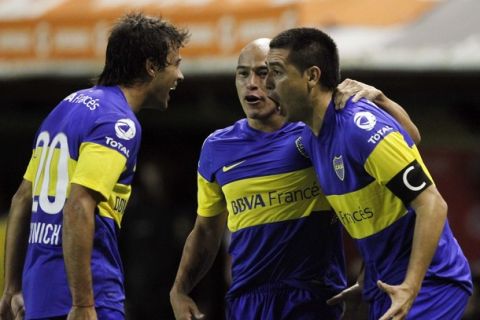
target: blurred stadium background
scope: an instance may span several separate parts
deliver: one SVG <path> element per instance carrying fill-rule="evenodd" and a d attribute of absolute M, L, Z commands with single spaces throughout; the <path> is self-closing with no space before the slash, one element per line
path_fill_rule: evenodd
<path fill-rule="evenodd" d="M 185 81 L 176 89 L 167 113 L 145 110 L 138 114 L 144 133 L 133 195 L 125 217 L 121 244 L 126 271 L 128 319 L 172 319 L 167 293 L 173 281 L 184 241 L 193 224 L 196 210 L 196 163 L 202 141 L 211 131 L 228 125 L 243 116 L 234 88 L 234 72 L 238 51 L 250 40 L 260 37 L 271 37 L 286 28 L 297 26 L 317 26 L 331 34 L 339 46 L 343 78 L 350 77 L 378 87 L 406 108 L 422 133 L 421 152 L 449 206 L 449 218 L 453 229 L 471 264 L 477 290 L 464 319 L 480 319 L 479 281 L 480 269 L 480 41 L 479 0 L 152 0 L 0 0 L 0 136 L 2 148 L 0 159 L 0 241 L 4 239 L 5 222 L 11 197 L 19 183 L 28 161 L 34 132 L 45 115 L 64 97 L 73 91 L 90 85 L 90 80 L 101 71 L 109 28 L 118 16 L 133 9 L 161 15 L 174 23 L 189 28 L 192 35 L 189 45 L 182 50 Z M 195 293 L 210 319 L 222 319 L 222 299 L 228 278 L 226 253 L 221 253 L 214 267 Z M 358 265 L 356 252 L 351 242 L 347 241 L 349 268 L 353 274 Z"/>

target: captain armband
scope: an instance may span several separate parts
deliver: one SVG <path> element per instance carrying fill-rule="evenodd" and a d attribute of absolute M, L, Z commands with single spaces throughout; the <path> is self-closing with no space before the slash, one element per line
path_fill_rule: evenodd
<path fill-rule="evenodd" d="M 404 204 L 408 205 L 412 201 L 424 190 L 433 183 L 423 170 L 421 165 L 415 160 L 414 160 L 396 175 L 387 183 L 387 187 L 398 197 L 401 199 Z"/>

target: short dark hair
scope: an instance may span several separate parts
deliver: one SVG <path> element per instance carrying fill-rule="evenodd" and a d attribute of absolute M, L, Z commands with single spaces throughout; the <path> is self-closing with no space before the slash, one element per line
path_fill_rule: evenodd
<path fill-rule="evenodd" d="M 320 82 L 321 85 L 330 89 L 335 89 L 340 81 L 340 76 L 339 57 L 337 47 L 333 39 L 328 35 L 320 30 L 313 28 L 293 28 L 282 32 L 273 38 L 270 43 L 270 48 L 285 49 L 290 49 L 288 60 L 291 63 L 301 72 L 312 66 L 318 66 L 322 72 Z"/>
<path fill-rule="evenodd" d="M 148 82 L 150 78 L 145 68 L 145 64 L 148 58 L 161 70 L 168 66 L 167 56 L 171 50 L 176 50 L 184 46 L 190 35 L 187 30 L 178 28 L 168 22 L 157 17 L 150 17 L 137 12 L 124 15 L 113 28 L 110 34 L 107 45 L 105 65 L 103 70 L 95 83 L 106 86 L 119 85 L 131 86 L 135 84 Z"/>

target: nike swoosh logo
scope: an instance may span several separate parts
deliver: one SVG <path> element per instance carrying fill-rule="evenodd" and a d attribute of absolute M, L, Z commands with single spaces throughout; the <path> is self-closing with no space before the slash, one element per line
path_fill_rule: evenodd
<path fill-rule="evenodd" d="M 242 160 L 244 161 L 241 161 L 237 163 L 233 164 L 229 166 L 223 166 L 223 172 L 226 172 L 236 167 L 246 161 L 247 160 Z"/>

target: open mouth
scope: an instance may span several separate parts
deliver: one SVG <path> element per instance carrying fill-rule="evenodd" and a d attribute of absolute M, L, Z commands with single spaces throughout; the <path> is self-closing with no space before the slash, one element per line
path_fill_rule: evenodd
<path fill-rule="evenodd" d="M 253 95 L 248 95 L 246 96 L 245 97 L 245 101 L 247 101 L 247 103 L 251 104 L 255 104 L 261 101 L 262 99 L 260 97 Z"/>

